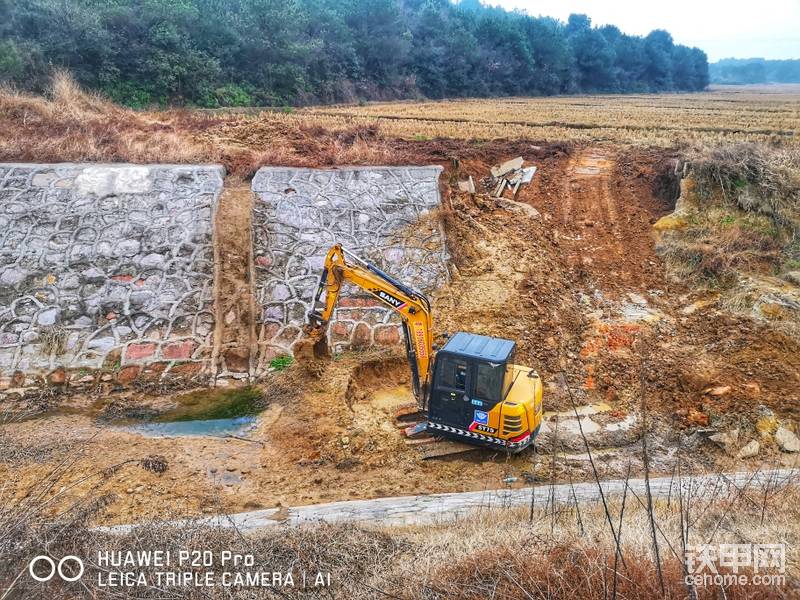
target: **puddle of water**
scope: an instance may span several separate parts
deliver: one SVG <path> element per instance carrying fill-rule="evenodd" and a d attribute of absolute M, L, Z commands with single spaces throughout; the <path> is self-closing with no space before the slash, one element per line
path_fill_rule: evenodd
<path fill-rule="evenodd" d="M 159 415 L 154 421 L 160 423 L 166 423 L 190 421 L 230 420 L 240 417 L 253 416 L 261 412 L 264 408 L 262 393 L 257 388 L 251 387 L 236 389 L 204 389 L 180 395 L 175 397 L 176 407 Z"/>
<path fill-rule="evenodd" d="M 585 435 L 597 432 L 601 429 L 600 425 L 595 422 L 588 416 L 580 417 L 580 424 L 575 420 L 567 420 L 559 422 L 559 431 L 565 430 L 570 433 L 575 434 L 580 434 L 581 429 Z"/>
<path fill-rule="evenodd" d="M 240 416 L 231 418 L 199 420 L 188 420 L 168 422 L 150 422 L 129 426 L 122 429 L 144 435 L 148 437 L 168 437 L 201 436 L 224 437 L 230 435 L 241 435 L 250 429 L 255 425 L 256 416 Z"/>
<path fill-rule="evenodd" d="M 149 405 L 133 405 L 124 409 L 103 414 L 103 410 L 111 406 L 107 400 L 100 399 L 87 407 L 64 405 L 17 418 L 16 421 L 75 415 L 92 418 L 117 430 L 131 432 L 151 437 L 209 436 L 214 437 L 237 436 L 252 430 L 256 423 L 256 416 L 266 408 L 262 391 L 253 386 L 236 389 L 219 388 L 201 389 L 168 398 L 170 408 L 163 412 Z M 271 416 L 274 422 L 280 415 L 280 410 Z"/>
<path fill-rule="evenodd" d="M 240 435 L 255 426 L 256 415 L 264 409 L 263 396 L 258 388 L 247 387 L 238 389 L 208 389 L 198 390 L 177 396 L 173 400 L 178 406 L 159 415 L 151 421 L 126 425 L 125 429 L 150 437 L 208 436 L 221 437 L 232 435 Z"/>

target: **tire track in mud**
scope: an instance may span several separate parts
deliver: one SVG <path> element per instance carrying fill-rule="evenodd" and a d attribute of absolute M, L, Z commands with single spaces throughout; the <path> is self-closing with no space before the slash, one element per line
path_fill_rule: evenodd
<path fill-rule="evenodd" d="M 649 324 L 672 312 L 672 294 L 661 261 L 656 255 L 650 225 L 666 210 L 654 198 L 651 180 L 652 165 L 638 162 L 622 150 L 600 145 L 576 147 L 568 160 L 545 166 L 540 187 L 526 192 L 523 198 L 542 212 L 557 243 L 560 267 L 571 286 L 570 292 L 582 315 L 580 330 L 575 332 L 579 351 L 566 352 L 568 377 L 581 401 L 614 401 L 619 398 L 630 401 L 635 397 L 638 384 L 639 355 L 633 346 L 637 338 L 650 332 Z M 557 406 L 563 404 L 564 390 L 551 390 L 551 397 Z"/>
<path fill-rule="evenodd" d="M 559 227 L 565 230 L 558 235 L 566 250 L 565 256 L 578 275 L 604 292 L 640 291 L 662 282 L 663 277 L 659 259 L 655 256 L 650 231 L 650 224 L 654 217 L 649 207 L 643 206 L 643 197 L 635 192 L 628 195 L 626 187 L 617 184 L 617 154 L 604 147 L 586 147 L 578 150 L 568 163 L 559 189 L 559 206 L 553 208 L 558 216 Z"/>

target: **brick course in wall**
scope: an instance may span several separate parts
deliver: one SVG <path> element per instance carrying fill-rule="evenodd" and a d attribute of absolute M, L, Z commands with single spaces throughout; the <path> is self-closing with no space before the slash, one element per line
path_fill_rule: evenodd
<path fill-rule="evenodd" d="M 433 291 L 448 279 L 447 253 L 439 220 L 431 213 L 440 206 L 438 179 L 442 167 L 354 167 L 334 169 L 314 169 L 267 167 L 260 169 L 253 181 L 253 190 L 256 194 L 253 217 L 254 257 L 257 301 L 261 309 L 259 338 L 260 370 L 276 355 L 291 353 L 293 344 L 301 337 L 301 328 L 328 249 L 337 242 L 405 282 L 425 292 Z M 400 343 L 399 321 L 394 313 L 370 297 L 346 287 L 343 291 L 329 331 L 329 342 L 338 348 Z"/>
<path fill-rule="evenodd" d="M 213 272 L 212 224 L 218 198 L 222 189 L 224 170 L 220 166 L 28 164 L 0 164 L 0 380 L 47 375 L 57 383 L 63 372 L 72 377 L 86 377 L 86 370 L 104 369 L 121 381 L 136 379 L 143 367 L 159 376 L 171 373 L 195 376 L 209 371 L 214 324 L 212 288 Z"/>

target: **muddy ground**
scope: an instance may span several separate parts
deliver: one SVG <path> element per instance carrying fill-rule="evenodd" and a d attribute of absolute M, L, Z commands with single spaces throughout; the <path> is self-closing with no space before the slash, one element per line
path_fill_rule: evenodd
<path fill-rule="evenodd" d="M 87 493 L 106 498 L 105 523 L 405 494 L 491 489 L 537 481 L 590 479 L 592 475 L 573 410 L 576 404 L 601 477 L 641 472 L 640 432 L 644 417 L 648 428 L 652 471 L 669 475 L 680 457 L 684 469 L 753 468 L 762 463 L 794 464 L 793 455 L 780 452 L 768 435 L 778 418 L 790 424 L 799 417 L 800 351 L 797 341 L 761 322 L 728 314 L 708 291 L 699 292 L 669 278 L 655 248 L 651 224 L 672 210 L 677 196 L 670 153 L 601 145 L 580 146 L 515 144 L 461 154 L 443 142 L 418 158 L 445 166 L 441 214 L 454 264 L 453 282 L 434 296 L 436 332 L 464 330 L 518 340 L 517 361 L 535 367 L 544 376 L 547 424 L 535 449 L 513 456 L 485 450 L 434 460 L 422 460 L 418 447 L 407 445 L 392 418 L 395 407 L 411 401 L 405 364 L 401 358 L 373 351 L 343 354 L 315 374 L 297 364 L 260 382 L 267 406 L 253 429 L 236 438 L 152 438 L 115 426 L 102 418 L 109 403 L 128 412 L 150 407 L 155 413 L 171 405 L 173 396 L 142 391 L 96 397 L 64 396 L 39 399 L 48 409 L 35 418 L 3 425 L 0 499 L 5 503 L 37 492 L 54 468 L 68 471 L 58 482 L 54 511 Z M 217 245 L 220 253 L 230 252 L 217 296 L 227 299 L 216 311 L 224 331 L 217 351 L 234 360 L 249 361 L 254 339 L 252 300 L 242 283 L 249 275 L 244 219 L 236 218 L 250 198 L 233 190 L 221 201 L 225 232 L 239 243 Z M 540 168 L 531 184 L 520 189 L 516 204 L 457 192 L 455 182 L 470 175 L 480 183 L 493 163 L 519 154 Z M 712 432 L 739 429 L 739 437 L 727 453 L 707 439 Z M 731 456 L 751 438 L 761 441 L 760 455 L 742 462 Z M 161 474 L 141 467 L 137 460 L 153 455 L 163 456 L 168 468 Z"/>

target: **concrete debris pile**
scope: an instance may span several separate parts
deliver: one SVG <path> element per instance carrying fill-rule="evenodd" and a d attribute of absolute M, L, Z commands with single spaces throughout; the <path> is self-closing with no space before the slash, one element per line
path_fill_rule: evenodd
<path fill-rule="evenodd" d="M 484 178 L 481 182 L 485 190 L 489 191 L 491 197 L 502 198 L 505 191 L 510 189 L 514 200 L 521 185 L 530 183 L 537 169 L 534 165 L 524 167 L 524 161 L 522 157 L 518 157 L 491 168 L 491 176 Z M 463 193 L 476 194 L 476 187 L 473 179 L 471 175 L 467 180 L 458 181 L 458 190 Z"/>
<path fill-rule="evenodd" d="M 486 188 L 491 190 L 491 196 L 501 198 L 506 190 L 511 190 L 512 194 L 512 198 L 516 198 L 517 193 L 520 187 L 531 182 L 538 167 L 532 166 L 524 167 L 524 162 L 522 157 L 518 157 L 491 168 L 491 177 L 484 178 L 484 184 Z"/>

